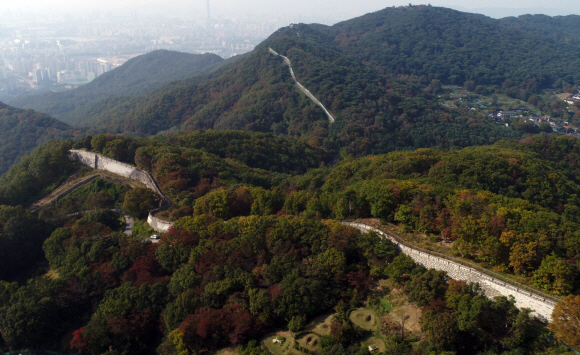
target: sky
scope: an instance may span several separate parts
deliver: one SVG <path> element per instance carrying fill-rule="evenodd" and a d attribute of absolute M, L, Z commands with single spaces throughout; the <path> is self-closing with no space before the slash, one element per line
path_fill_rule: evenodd
<path fill-rule="evenodd" d="M 212 17 L 230 17 L 242 14 L 258 16 L 265 14 L 304 14 L 308 19 L 323 14 L 342 14 L 348 18 L 359 16 L 366 13 L 392 6 L 408 5 L 409 1 L 395 0 L 255 0 L 210 0 Z M 200 16 L 205 13 L 206 0 L 100 0 L 96 1 L 78 0 L 0 0 L 3 8 L 15 9 L 26 12 L 35 10 L 45 13 L 62 10 L 78 13 L 98 10 L 119 14 L 136 10 L 145 13 L 158 10 L 165 14 L 173 14 L 177 17 L 182 17 L 190 13 Z M 477 0 L 462 1 L 454 0 L 428 0 L 434 6 L 440 6 L 449 7 L 463 11 L 481 13 L 493 17 L 515 16 L 526 13 L 542 13 L 550 15 L 557 15 L 580 14 L 580 6 L 577 0 L 556 0 L 552 1 L 540 0 Z"/>

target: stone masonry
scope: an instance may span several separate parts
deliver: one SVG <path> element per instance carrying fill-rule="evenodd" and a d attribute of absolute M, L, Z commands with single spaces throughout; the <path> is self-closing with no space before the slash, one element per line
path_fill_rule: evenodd
<path fill-rule="evenodd" d="M 404 253 L 408 255 L 418 264 L 428 268 L 445 271 L 448 273 L 449 277 L 458 280 L 463 280 L 467 282 L 479 283 L 487 297 L 504 296 L 513 296 L 516 302 L 517 308 L 528 308 L 534 311 L 532 315 L 541 320 L 550 321 L 552 312 L 556 303 L 552 300 L 548 299 L 526 290 L 522 289 L 466 266 L 417 250 L 401 244 L 394 238 L 383 232 L 364 224 L 358 223 L 342 222 L 345 224 L 356 228 L 364 232 L 373 231 L 380 235 L 389 239 Z"/>
<path fill-rule="evenodd" d="M 171 201 L 165 197 L 149 173 L 128 164 L 117 161 L 99 154 L 83 150 L 69 150 L 69 157 L 95 169 L 103 170 L 143 183 L 150 189 L 160 195 L 161 199 L 160 207 L 149 212 L 147 222 L 156 232 L 166 232 L 173 226 L 172 222 L 165 221 L 159 218 L 155 217 L 155 214 L 167 208 L 171 205 Z"/>

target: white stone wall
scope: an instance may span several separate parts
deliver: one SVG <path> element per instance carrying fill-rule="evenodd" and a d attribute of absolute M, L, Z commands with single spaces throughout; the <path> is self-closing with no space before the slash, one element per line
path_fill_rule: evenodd
<path fill-rule="evenodd" d="M 148 218 L 148 223 L 155 231 L 165 233 L 173 226 L 173 223 L 155 217 L 156 213 L 171 206 L 171 201 L 165 197 L 150 174 L 129 164 L 123 163 L 96 153 L 82 150 L 69 150 L 69 156 L 85 165 L 89 166 L 95 169 L 103 170 L 137 181 L 141 182 L 161 196 L 162 200 L 161 207 L 150 212 Z"/>
<path fill-rule="evenodd" d="M 522 289 L 471 268 L 446 259 L 429 254 L 409 247 L 401 244 L 394 238 L 383 232 L 367 225 L 359 223 L 355 223 L 343 222 L 344 224 L 352 226 L 364 232 L 373 231 L 384 237 L 390 239 L 404 253 L 408 255 L 418 264 L 428 268 L 445 271 L 448 273 L 449 277 L 458 280 L 463 280 L 467 282 L 479 283 L 485 293 L 488 297 L 503 296 L 514 296 L 517 308 L 528 308 L 534 311 L 532 315 L 540 320 L 550 321 L 552 312 L 556 302 L 526 290 Z"/>

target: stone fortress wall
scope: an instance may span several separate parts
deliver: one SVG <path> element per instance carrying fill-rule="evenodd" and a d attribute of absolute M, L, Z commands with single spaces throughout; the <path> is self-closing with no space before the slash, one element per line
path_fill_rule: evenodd
<path fill-rule="evenodd" d="M 395 238 L 379 230 L 361 223 L 343 222 L 345 224 L 356 228 L 364 232 L 374 231 L 380 235 L 389 239 L 404 253 L 411 257 L 416 263 L 425 267 L 448 272 L 449 277 L 458 280 L 463 280 L 467 282 L 479 283 L 481 287 L 485 292 L 486 296 L 490 297 L 501 296 L 514 296 L 517 308 L 528 308 L 534 311 L 532 315 L 537 318 L 546 321 L 550 321 L 552 312 L 557 302 L 521 288 L 517 287 L 479 271 L 461 264 L 411 248 L 398 242 Z"/>
<path fill-rule="evenodd" d="M 159 212 L 167 208 L 172 204 L 170 200 L 166 198 L 159 188 L 152 176 L 147 172 L 125 163 L 120 162 L 97 153 L 81 150 L 69 150 L 69 157 L 95 169 L 103 170 L 143 183 L 150 189 L 160 195 L 161 199 L 160 207 L 149 212 L 147 222 L 156 232 L 166 232 L 173 226 L 172 222 L 165 221 L 154 216 Z"/>
<path fill-rule="evenodd" d="M 330 123 L 333 123 L 335 120 L 333 116 L 319 100 L 307 89 L 297 80 L 292 67 L 291 62 L 288 58 L 284 56 L 279 54 L 271 48 L 269 48 L 269 52 L 284 59 L 284 62 L 289 68 L 290 73 L 293 80 L 299 89 L 326 113 Z"/>
<path fill-rule="evenodd" d="M 529 308 L 534 311 L 532 315 L 542 320 L 549 321 L 556 302 L 550 299 L 511 284 L 459 263 L 412 248 L 399 242 L 396 238 L 374 228 L 361 223 L 343 222 L 364 232 L 374 231 L 378 234 L 389 239 L 404 253 L 410 256 L 417 264 L 438 270 L 446 271 L 451 278 L 468 282 L 479 283 L 488 297 L 503 296 L 513 296 L 516 302 L 516 306 L 520 308 Z M 150 174 L 133 166 L 108 158 L 96 153 L 82 150 L 70 150 L 69 154 L 71 158 L 91 167 L 97 169 L 105 170 L 142 183 L 160 195 L 162 200 L 159 208 L 150 211 L 147 221 L 153 229 L 159 232 L 165 232 L 170 229 L 173 223 L 157 218 L 155 214 L 169 207 L 172 203 L 163 194 Z"/>

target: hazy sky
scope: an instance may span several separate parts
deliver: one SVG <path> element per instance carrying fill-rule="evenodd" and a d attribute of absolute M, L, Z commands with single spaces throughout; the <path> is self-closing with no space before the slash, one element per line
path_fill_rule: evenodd
<path fill-rule="evenodd" d="M 351 14 L 352 17 L 391 6 L 407 5 L 410 1 L 384 0 L 273 0 L 210 0 L 212 15 L 230 17 L 239 14 L 259 15 L 265 13 L 274 13 L 279 14 L 290 13 L 294 14 L 300 13 L 310 17 L 326 12 Z M 96 1 L 78 0 L 0 0 L 3 8 L 25 10 L 55 11 L 56 9 L 74 12 L 83 11 L 91 11 L 95 9 L 114 13 L 124 11 L 131 8 L 137 8 L 144 12 L 148 12 L 156 8 L 180 17 L 190 12 L 198 14 L 205 13 L 205 0 L 100 0 Z M 551 15 L 580 14 L 580 6 L 578 0 L 556 0 L 552 1 L 540 0 L 471 0 L 467 1 L 449 0 L 426 0 L 435 6 L 442 6 L 482 13 L 495 17 L 511 16 L 523 13 L 545 13 Z M 425 2 L 411 2 L 416 5 Z"/>

